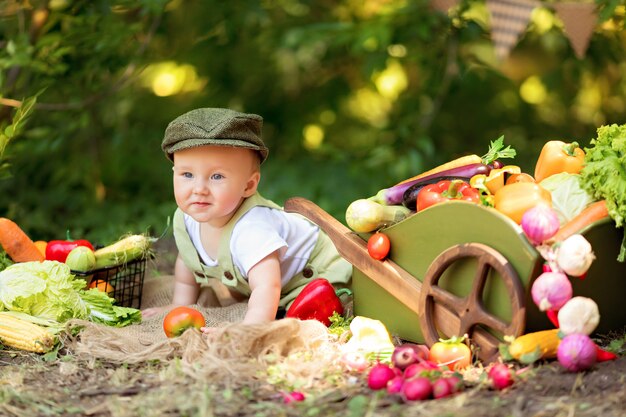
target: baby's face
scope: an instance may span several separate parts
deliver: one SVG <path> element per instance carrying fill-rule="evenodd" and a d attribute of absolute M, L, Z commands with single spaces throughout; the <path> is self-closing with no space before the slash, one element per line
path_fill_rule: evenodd
<path fill-rule="evenodd" d="M 256 153 L 250 149 L 221 146 L 201 146 L 177 151 L 174 155 L 173 180 L 175 200 L 181 210 L 199 222 L 206 222 L 215 227 L 223 227 L 231 218 L 244 198 L 250 196 L 255 193 L 260 177 Z"/>

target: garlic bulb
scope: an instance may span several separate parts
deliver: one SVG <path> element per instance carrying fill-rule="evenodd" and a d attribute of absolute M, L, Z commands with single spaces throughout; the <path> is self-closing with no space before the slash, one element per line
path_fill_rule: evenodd
<path fill-rule="evenodd" d="M 567 301 L 561 308 L 558 313 L 559 328 L 563 334 L 567 335 L 577 333 L 589 335 L 594 331 L 599 323 L 600 317 L 598 306 L 592 299 L 580 296 L 576 296 Z"/>
<path fill-rule="evenodd" d="M 570 276 L 579 277 L 585 274 L 591 265 L 595 257 L 590 244 L 581 234 L 574 234 L 561 242 L 556 251 L 556 261 L 560 269 Z"/>

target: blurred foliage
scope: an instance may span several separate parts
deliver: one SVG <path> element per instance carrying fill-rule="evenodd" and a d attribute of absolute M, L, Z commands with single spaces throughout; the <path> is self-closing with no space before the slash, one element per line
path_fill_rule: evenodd
<path fill-rule="evenodd" d="M 175 207 L 171 187 L 171 167 L 159 148 L 164 129 L 173 118 L 196 107 L 228 107 L 264 116 L 264 137 L 270 149 L 270 158 L 263 166 L 261 193 L 279 203 L 294 195 L 308 197 L 341 221 L 349 203 L 462 154 L 484 154 L 491 140 L 501 136 L 519 152 L 514 162 L 531 174 L 541 145 L 548 139 L 577 140 L 586 146 L 601 124 L 626 122 L 626 65 L 623 0 L 599 0 L 601 16 L 584 59 L 577 59 L 564 34 L 562 25 L 547 8 L 535 9 L 527 31 L 506 62 L 495 59 L 484 1 L 465 0 L 447 15 L 433 10 L 426 0 L 243 0 L 235 2 L 187 0 L 2 0 L 0 6 L 0 126 L 3 132 L 0 159 L 0 215 L 14 219 L 34 239 L 64 238 L 67 229 L 72 235 L 105 243 L 131 231 L 161 235 Z M 27 116 L 20 102 L 32 103 L 38 100 Z"/>

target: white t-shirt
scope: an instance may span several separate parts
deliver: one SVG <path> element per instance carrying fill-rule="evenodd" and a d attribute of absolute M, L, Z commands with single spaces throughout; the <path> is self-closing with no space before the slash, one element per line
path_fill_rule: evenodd
<path fill-rule="evenodd" d="M 296 215 L 267 207 L 258 206 L 251 209 L 241 217 L 234 227 L 230 242 L 230 250 L 234 264 L 245 278 L 251 268 L 264 258 L 278 249 L 281 271 L 281 282 L 283 286 L 304 268 L 317 241 L 318 227 L 310 222 Z M 202 245 L 200 237 L 200 224 L 184 213 L 184 222 L 191 239 L 203 262 L 208 266 L 217 266 L 217 261 L 210 258 Z"/>

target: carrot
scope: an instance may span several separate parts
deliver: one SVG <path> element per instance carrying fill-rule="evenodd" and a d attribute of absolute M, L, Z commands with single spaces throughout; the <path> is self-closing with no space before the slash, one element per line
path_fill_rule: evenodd
<path fill-rule="evenodd" d="M 45 259 L 34 243 L 18 225 L 10 219 L 4 218 L 0 218 L 0 244 L 14 262 L 42 261 Z"/>
<path fill-rule="evenodd" d="M 563 225 L 555 235 L 549 240 L 555 242 L 564 240 L 568 237 L 580 231 L 584 228 L 596 221 L 603 219 L 609 216 L 605 200 L 600 200 L 590 204 L 576 216 Z"/>

